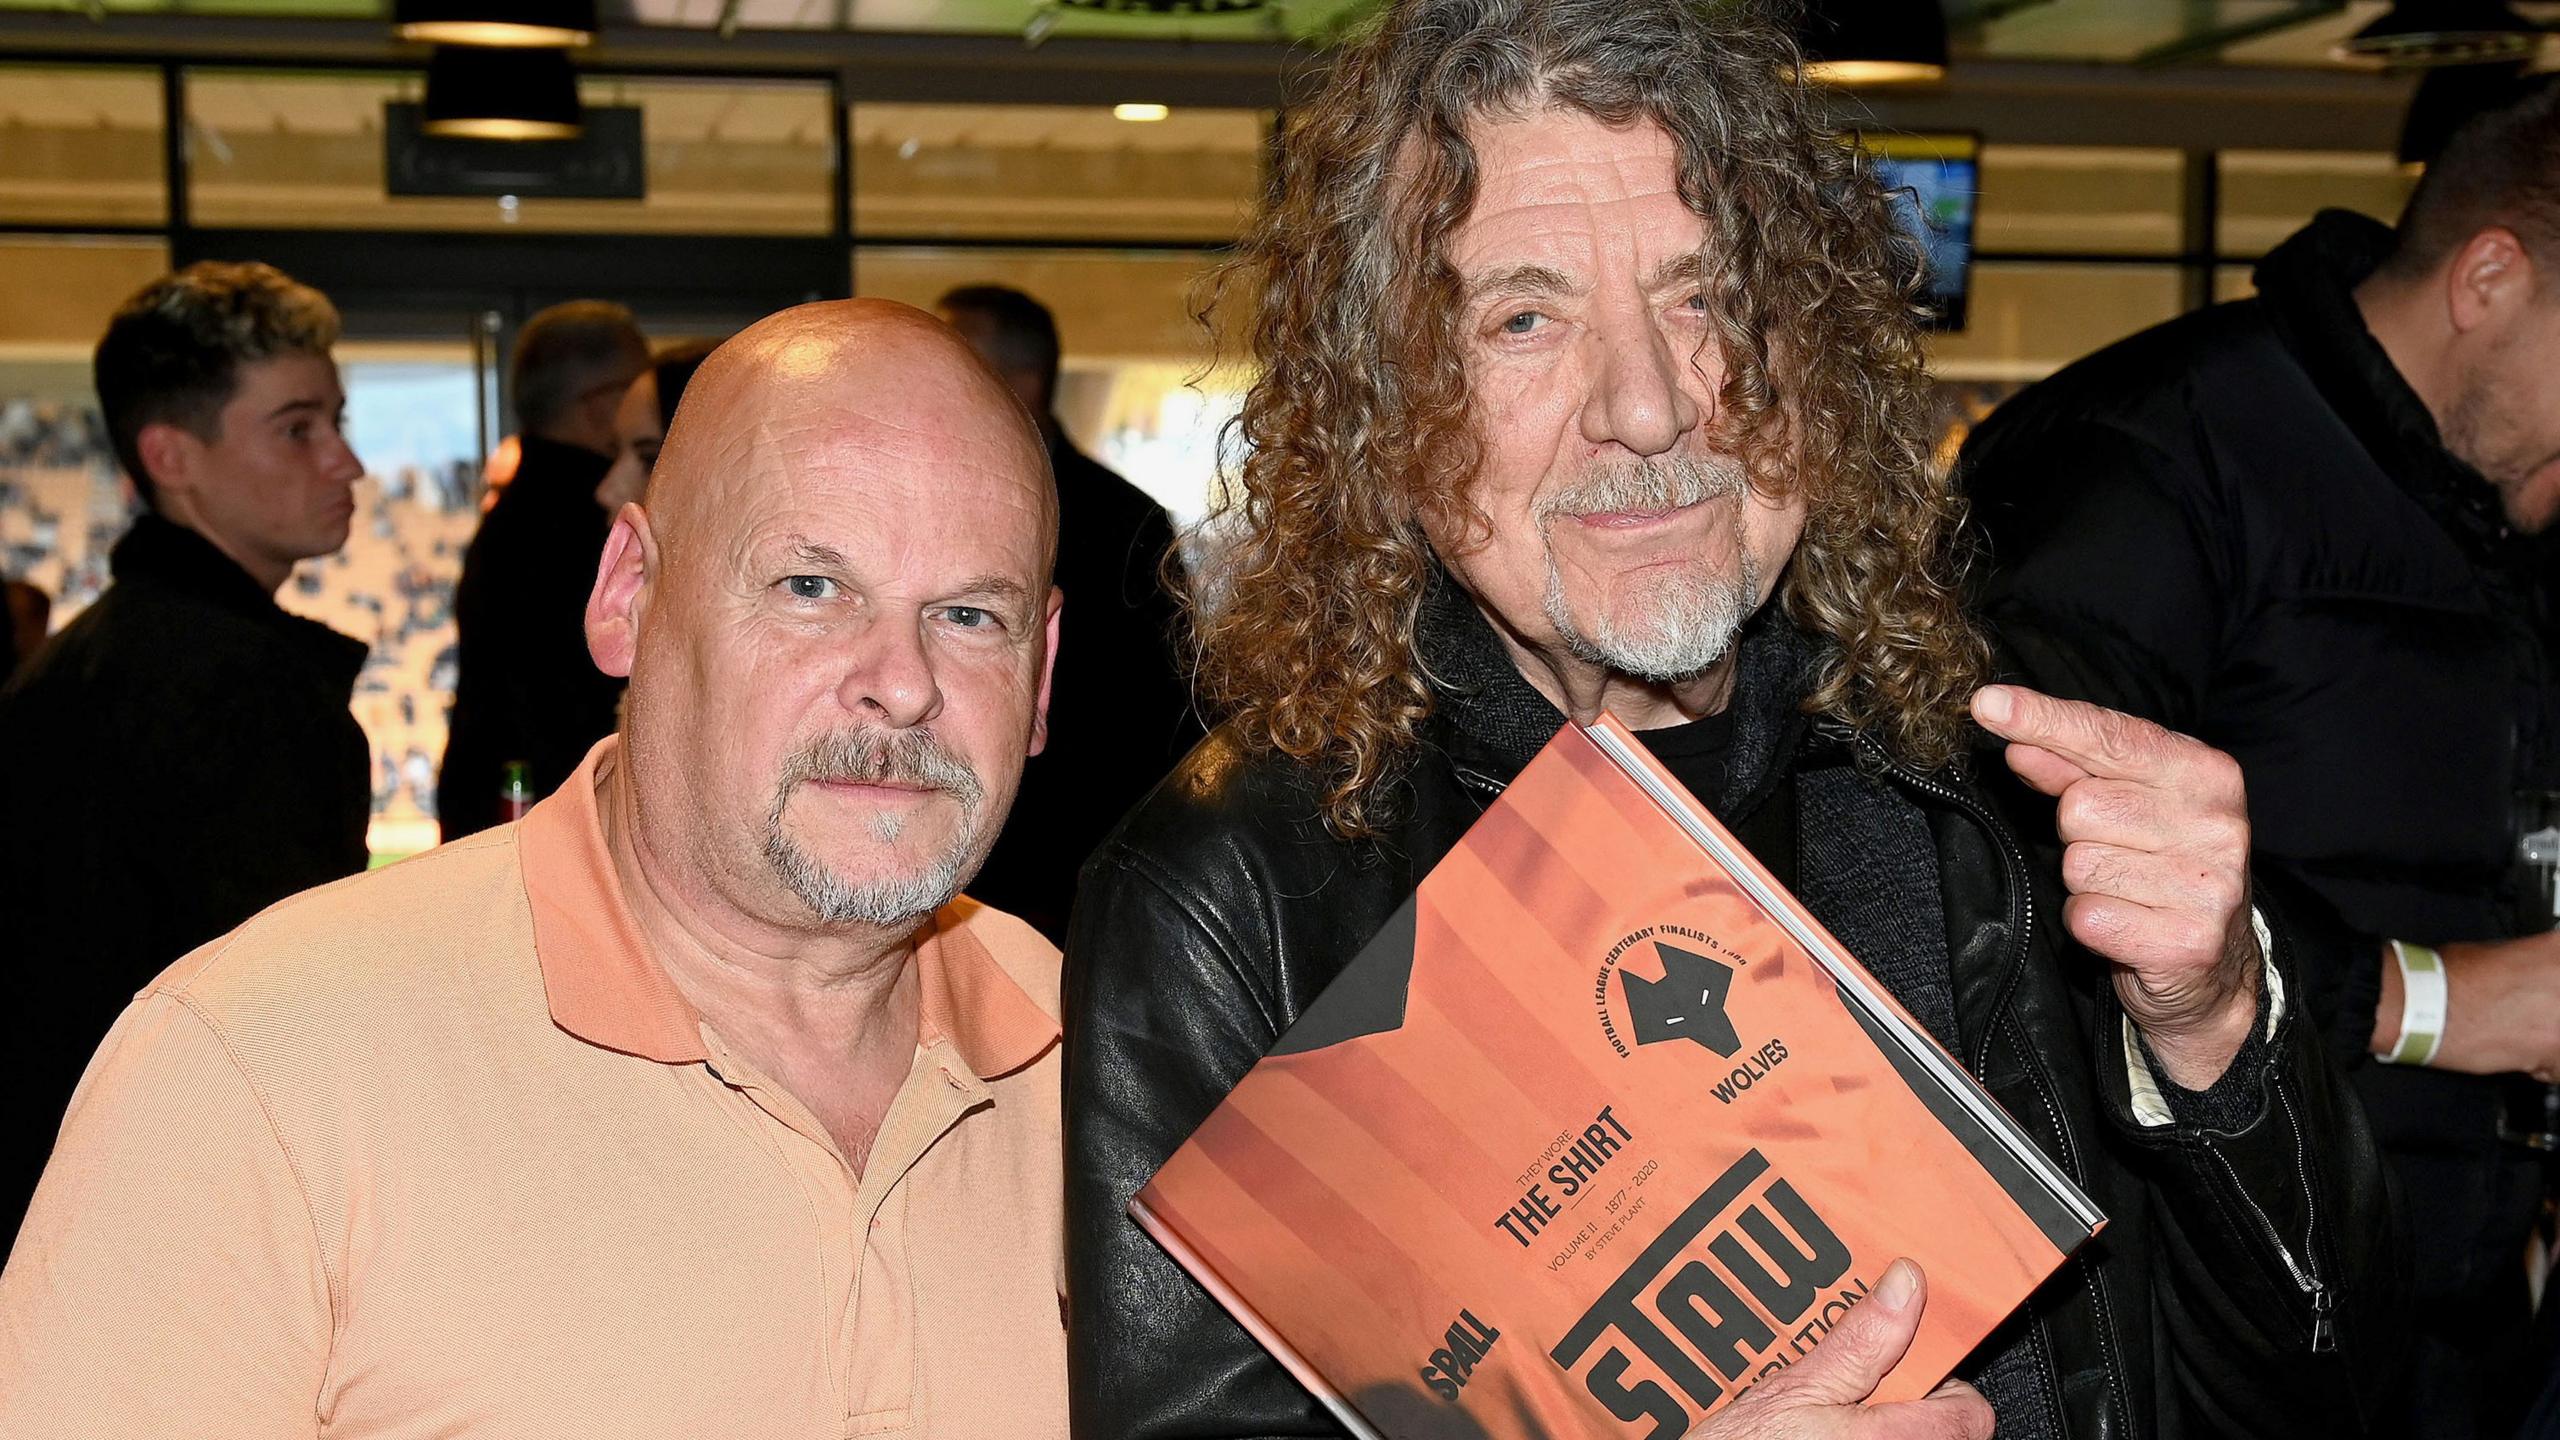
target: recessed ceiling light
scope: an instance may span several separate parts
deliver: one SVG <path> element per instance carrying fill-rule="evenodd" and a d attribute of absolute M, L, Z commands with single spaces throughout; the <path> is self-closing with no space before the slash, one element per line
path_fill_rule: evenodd
<path fill-rule="evenodd" d="M 1170 108 L 1164 104 L 1148 102 L 1131 102 L 1114 105 L 1113 112 L 1115 118 L 1125 122 L 1142 123 L 1162 121 L 1170 116 Z"/>
<path fill-rule="evenodd" d="M 1926 62 L 1868 59 L 1810 61 L 1803 68 L 1804 79 L 1813 84 L 1850 88 L 1895 84 L 1928 83 L 1944 79 L 1946 66 Z"/>
<path fill-rule="evenodd" d="M 2435 0 L 2430 5 L 2401 2 L 2336 47 L 2335 58 L 2351 60 L 2377 60 L 2394 67 L 2424 67 L 2521 61 L 2532 57 L 2541 47 L 2543 35 L 2539 28 L 2499 0 Z"/>
<path fill-rule="evenodd" d="M 1944 77 L 1948 61 L 1948 40 L 1944 16 L 1936 3 L 1916 3 L 1912 0 L 1816 0 L 1806 8 L 1798 30 L 1807 82 L 1839 86 L 1856 86 L 1937 81 Z"/>
<path fill-rule="evenodd" d="M 582 114 L 574 69 L 565 51 L 549 49 L 491 49 L 439 47 L 430 60 L 421 108 L 422 129 L 431 135 L 492 140 L 549 140 L 575 138 L 582 130 Z"/>
<path fill-rule="evenodd" d="M 394 22 L 402 39 L 426 43 L 497 47 L 565 48 L 587 45 L 598 27 L 597 0 L 394 0 Z"/>

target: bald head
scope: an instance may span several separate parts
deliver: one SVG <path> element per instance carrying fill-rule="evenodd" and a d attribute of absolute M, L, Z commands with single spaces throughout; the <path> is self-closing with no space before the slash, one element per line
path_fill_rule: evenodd
<path fill-rule="evenodd" d="M 850 457 L 895 450 L 903 439 L 970 451 L 992 473 L 1014 473 L 1038 493 L 1053 559 L 1056 504 L 1044 446 L 1035 421 L 1009 387 L 955 331 L 924 311 L 890 301 L 861 299 L 804 304 L 768 317 L 719 346 L 694 373 L 679 422 L 671 426 L 651 480 L 650 513 L 662 544 L 677 542 L 697 523 L 717 523 L 741 478 L 772 466 L 837 465 Z"/>
<path fill-rule="evenodd" d="M 827 931 L 866 926 L 894 935 L 953 896 L 991 846 L 1029 755 L 1041 749 L 1060 602 L 1051 584 L 1058 507 L 1040 434 L 1020 402 L 955 333 L 922 311 L 874 300 L 806 305 L 769 318 L 718 347 L 693 377 L 642 504 L 625 507 L 609 540 L 588 615 L 589 646 L 602 669 L 630 676 L 621 774 L 637 819 L 637 839 L 699 907 L 772 931 Z"/>

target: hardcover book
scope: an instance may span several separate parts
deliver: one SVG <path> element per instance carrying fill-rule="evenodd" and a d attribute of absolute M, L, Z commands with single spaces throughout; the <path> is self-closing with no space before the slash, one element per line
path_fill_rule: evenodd
<path fill-rule="evenodd" d="M 1923 1266 L 1930 1290 L 1919 1334 L 1875 1398 L 1922 1396 L 2104 1221 L 2086 1196 L 1789 893 L 1613 719 L 1561 731 L 1131 1204 L 1131 1214 L 1356 1436 L 1404 1440 L 1553 1440 L 1624 1435 L 1669 1440 L 1815 1347 L 1900 1255 Z"/>

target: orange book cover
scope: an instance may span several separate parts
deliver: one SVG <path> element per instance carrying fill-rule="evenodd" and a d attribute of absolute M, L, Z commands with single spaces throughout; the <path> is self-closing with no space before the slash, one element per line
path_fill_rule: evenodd
<path fill-rule="evenodd" d="M 1622 1435 L 1668 1440 L 1816 1345 L 1898 1255 L 1914 1258 L 1930 1277 L 1922 1330 L 1875 1398 L 1923 1395 L 2103 1222 L 2092 1205 L 1842 949 L 1613 719 L 1562 731 L 1425 879 L 1417 893 L 1140 1192 L 1131 1214 L 1357 1436 L 1541 1440 Z"/>

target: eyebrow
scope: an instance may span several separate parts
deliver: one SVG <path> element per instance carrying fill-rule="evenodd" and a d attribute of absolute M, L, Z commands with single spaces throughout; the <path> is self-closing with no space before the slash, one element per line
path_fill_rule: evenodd
<path fill-rule="evenodd" d="M 1647 283 L 1647 289 L 1660 290 L 1701 284 L 1707 277 L 1708 269 L 1704 255 L 1696 252 L 1686 252 L 1667 259 L 1655 268 Z"/>
<path fill-rule="evenodd" d="M 990 572 L 964 580 L 947 591 L 950 595 L 983 597 L 990 600 L 1027 603 L 1030 591 L 1016 579 L 997 573 Z M 792 540 L 791 558 L 793 562 L 850 574 L 854 568 L 845 553 L 826 544 L 795 536 Z"/>
<path fill-rule="evenodd" d="M 984 597 L 995 600 L 1023 603 L 1029 599 L 1029 591 L 1020 582 L 1003 575 L 990 573 L 964 581 L 950 592 L 955 595 Z"/>
<path fill-rule="evenodd" d="M 284 402 L 269 413 L 265 419 L 272 421 L 300 411 L 328 413 L 333 409 L 324 400 L 313 398 L 298 398 Z M 344 406 L 342 401 L 336 409 L 342 411 Z"/>
<path fill-rule="evenodd" d="M 848 572 L 852 568 L 848 557 L 834 547 L 796 536 L 792 540 L 791 559 L 796 562 Z"/>
<path fill-rule="evenodd" d="M 1528 262 L 1479 274 L 1469 279 L 1468 290 L 1471 297 L 1478 299 L 1576 293 L 1577 287 L 1564 273 L 1548 266 Z"/>

